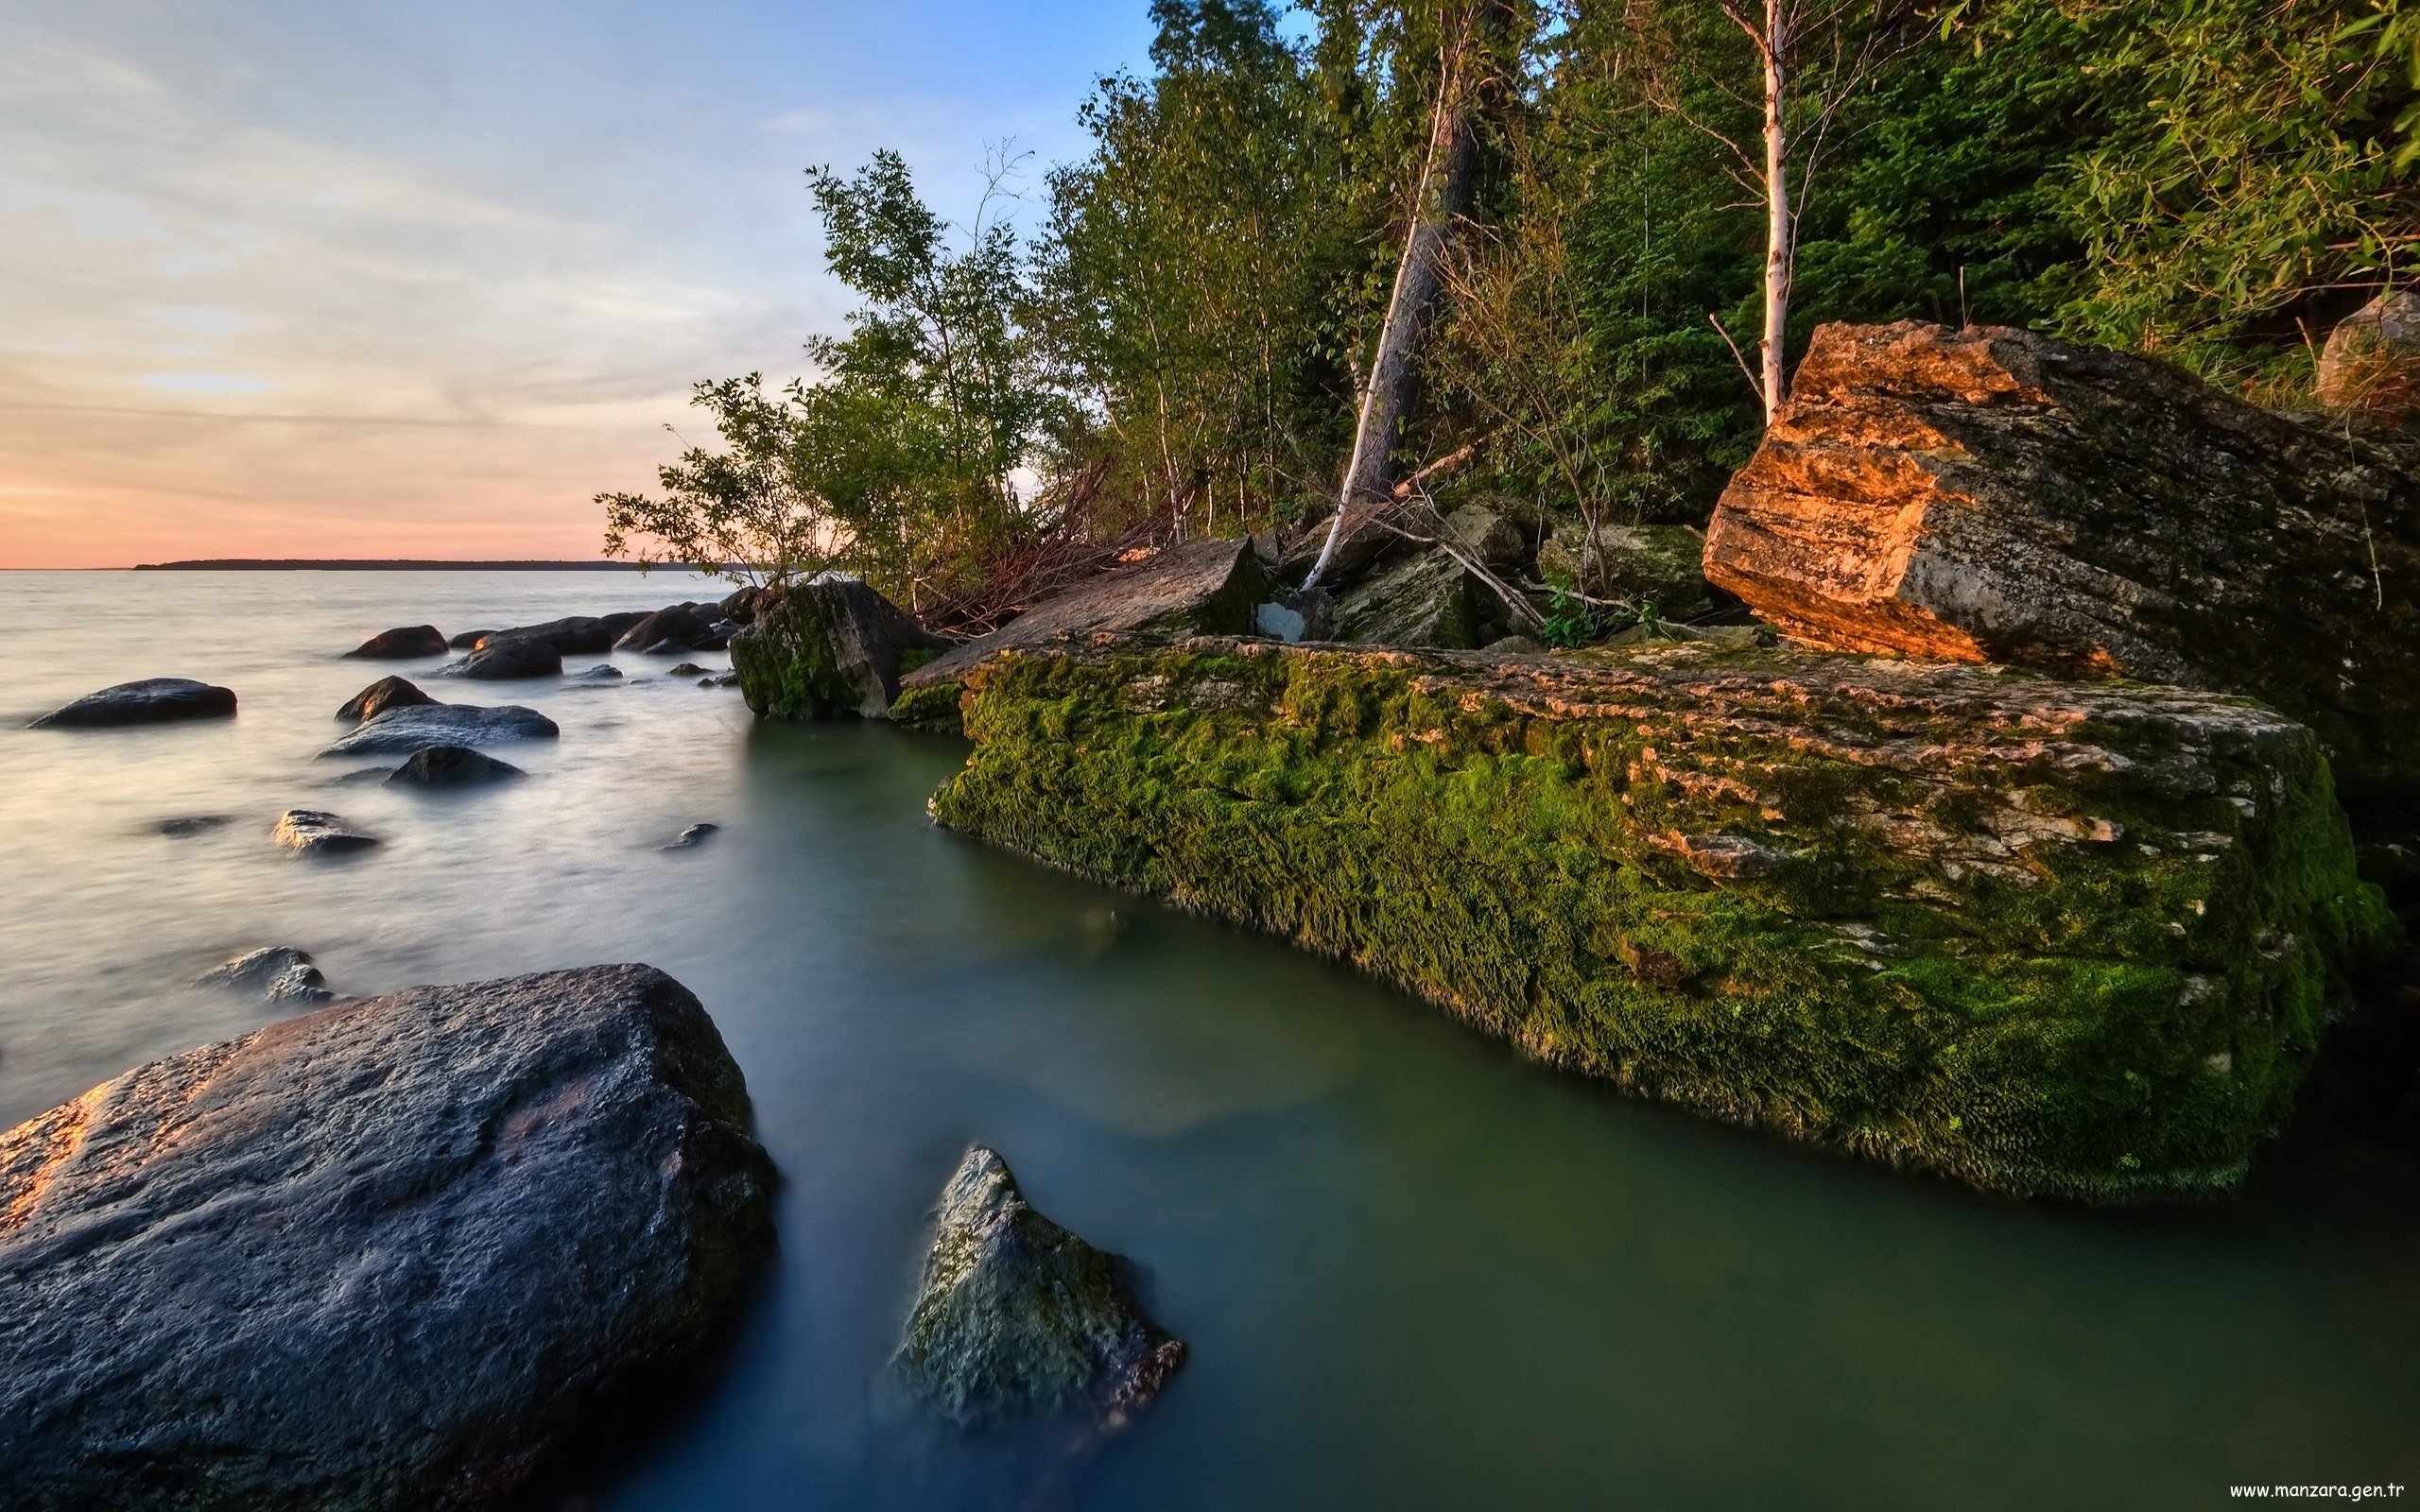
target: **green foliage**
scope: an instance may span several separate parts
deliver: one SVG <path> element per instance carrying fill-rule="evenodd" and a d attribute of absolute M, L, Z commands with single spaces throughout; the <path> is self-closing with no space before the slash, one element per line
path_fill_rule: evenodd
<path fill-rule="evenodd" d="M 779 584 L 821 569 L 839 524 L 821 495 L 802 481 L 795 462 L 800 419 L 794 404 L 765 395 L 760 374 L 696 386 L 692 404 L 713 415 L 725 450 L 686 447 L 678 461 L 658 470 L 662 498 L 617 491 L 596 496 L 606 512 L 605 555 L 676 563 L 744 582 Z"/>
<path fill-rule="evenodd" d="M 2395 929 L 2376 890 L 2361 885 L 2316 744 L 2214 756 L 2218 790 L 2197 796 L 2141 779 L 2159 763 L 2157 725 L 2090 732 L 2131 762 L 2013 769 L 1982 749 L 1970 768 L 1951 757 L 1970 715 L 1893 709 L 1895 737 L 1935 740 L 1945 761 L 1923 780 L 1845 754 L 1864 743 L 1795 738 L 1791 718 L 1834 734 L 1878 736 L 1871 705 L 1850 692 L 1789 696 L 1791 662 L 1772 652 L 1693 652 L 1744 701 L 1775 687 L 1754 717 L 1710 718 L 1703 703 L 1660 709 L 1652 676 L 1621 682 L 1624 715 L 1555 713 L 1552 698 L 1517 707 L 1443 668 L 1334 651 L 1195 651 L 1098 658 L 1078 654 L 1007 658 L 979 671 L 964 706 L 975 758 L 933 800 L 942 822 L 1091 876 L 1278 934 L 1402 985 L 1554 1063 L 1738 1120 L 2010 1191 L 2115 1200 L 2227 1188 L 2284 1116 L 2312 1055 L 2338 975 L 2391 948 Z M 1873 832 L 1875 812 L 1971 834 L 1985 804 L 2014 814 L 2111 816 L 2126 826 L 2125 843 L 2031 847 L 2023 878 L 1956 866 Z M 1761 876 L 1702 876 L 1670 849 L 1682 834 L 1746 836 L 1789 859 Z M 2267 799 L 2249 816 L 2219 795 L 2255 778 Z"/>
<path fill-rule="evenodd" d="M 607 494 L 607 553 L 684 560 L 774 583 L 837 564 L 911 604 L 977 580 L 987 558 L 1029 526 L 1013 477 L 1033 455 L 1059 404 L 1041 377 L 1029 330 L 1028 269 L 1012 229 L 994 217 L 988 197 L 959 250 L 948 246 L 952 228 L 919 199 L 903 159 L 881 151 L 855 178 L 811 168 L 807 177 L 825 230 L 827 266 L 862 299 L 845 337 L 812 337 L 806 351 L 822 371 L 816 384 L 792 383 L 779 401 L 765 396 L 759 377 L 699 386 L 697 403 L 715 414 L 724 451 L 691 448 L 660 473 L 664 497 Z"/>

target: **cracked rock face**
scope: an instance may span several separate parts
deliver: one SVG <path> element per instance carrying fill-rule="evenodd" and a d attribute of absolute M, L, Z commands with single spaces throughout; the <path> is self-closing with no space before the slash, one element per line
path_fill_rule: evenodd
<path fill-rule="evenodd" d="M 770 1243 L 770 1166 L 752 1138 L 743 1081 L 697 999 L 662 972 L 633 964 L 408 991 L 328 1008 L 140 1068 L 0 1135 L 0 1469 L 8 1506 L 26 1512 L 146 1507 L 408 1512 L 492 1506 L 646 1402 L 648 1384 L 688 1368 L 729 1318 Z"/>
<path fill-rule="evenodd" d="M 1120 1258 L 1101 1251 L 1033 1210 L 1022 1197 L 1005 1161 L 994 1151 L 978 1146 L 970 1149 L 942 1194 L 935 1235 L 896 1366 L 912 1390 L 935 1411 L 964 1427 L 977 1427 L 1066 1411 L 1086 1413 L 1100 1430 L 1115 1429 L 1150 1401 L 1184 1360 L 1184 1347 L 1144 1315 L 1132 1297 Z"/>
<path fill-rule="evenodd" d="M 1790 404 L 1726 491 L 1706 533 L 1705 575 L 1793 638 L 1835 648 L 2141 679 L 2259 696 L 2318 731 L 2354 815 L 2410 817 L 2420 799 L 2420 442 L 2272 415 L 2152 359 L 2065 345 L 2018 330 L 1824 326 L 1797 373 Z"/>

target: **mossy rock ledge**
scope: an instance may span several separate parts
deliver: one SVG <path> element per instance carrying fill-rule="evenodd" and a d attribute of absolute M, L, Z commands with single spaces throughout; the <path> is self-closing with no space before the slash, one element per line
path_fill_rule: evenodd
<path fill-rule="evenodd" d="M 1157 650 L 1077 646 L 1000 656 L 967 674 L 963 713 L 974 756 L 931 802 L 939 822 L 1077 872 L 1271 932 L 1389 979 L 1556 1064 L 1712 1114 L 2009 1193 L 2114 1202 L 2227 1190 L 2287 1115 L 2344 981 L 2395 946 L 2397 928 L 2377 889 L 2356 879 L 2353 845 L 2312 732 L 2258 704 L 2220 695 L 2129 683 L 2074 684 L 2007 669 L 1702 644 L 1573 656 L 1408 653 L 1198 639 Z"/>

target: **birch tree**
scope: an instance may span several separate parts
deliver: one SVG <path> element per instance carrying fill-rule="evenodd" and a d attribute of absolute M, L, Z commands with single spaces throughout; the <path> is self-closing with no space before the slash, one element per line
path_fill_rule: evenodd
<path fill-rule="evenodd" d="M 1649 40 L 1650 97 L 1658 107 L 1680 115 L 1723 148 L 1735 180 L 1762 206 L 1766 227 L 1758 361 L 1752 368 L 1729 331 L 1709 313 L 1754 387 L 1770 426 L 1788 398 L 1787 347 L 1801 218 L 1842 108 L 1893 49 L 1901 6 L 1884 0 L 1712 0 L 1716 9 L 1746 40 L 1756 80 L 1749 88 L 1721 77 L 1657 26 L 1659 7 L 1640 6 L 1634 14 Z M 1720 119 L 1700 109 L 1689 84 L 1693 73 L 1739 110 Z"/>

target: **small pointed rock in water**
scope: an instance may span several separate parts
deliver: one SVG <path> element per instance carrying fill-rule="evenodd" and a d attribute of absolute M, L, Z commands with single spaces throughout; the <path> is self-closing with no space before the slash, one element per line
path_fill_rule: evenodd
<path fill-rule="evenodd" d="M 597 663 L 576 675 L 579 680 L 600 682 L 621 680 L 625 675 L 619 668 L 610 663 Z"/>
<path fill-rule="evenodd" d="M 1001 1156 L 980 1145 L 970 1149 L 942 1194 L 936 1233 L 895 1366 L 909 1387 L 940 1415 L 969 1428 L 1070 1408 L 1087 1409 L 1100 1430 L 1115 1430 L 1155 1397 L 1184 1359 L 1185 1347 L 1144 1315 L 1131 1295 L 1123 1260 L 1091 1246 L 1027 1205 Z"/>
<path fill-rule="evenodd" d="M 697 663 L 684 662 L 669 669 L 667 676 L 684 677 L 697 677 L 706 675 L 708 669 Z"/>
<path fill-rule="evenodd" d="M 256 950 L 234 958 L 199 976 L 194 983 L 196 987 L 236 990 L 279 1003 L 318 1004 L 331 1001 L 336 995 L 326 988 L 324 977 L 308 954 L 285 945 Z"/>
<path fill-rule="evenodd" d="M 700 822 L 688 826 L 659 849 L 671 850 L 694 848 L 718 830 L 719 826 L 710 822 Z"/>
<path fill-rule="evenodd" d="M 297 809 L 283 814 L 272 828 L 272 837 L 278 845 L 303 853 L 334 852 L 372 847 L 382 843 L 375 837 L 353 829 L 341 816 L 322 811 Z"/>
<path fill-rule="evenodd" d="M 461 746 L 437 745 L 419 749 L 384 780 L 389 783 L 427 787 L 462 786 L 518 778 L 527 774 L 521 768 Z"/>

